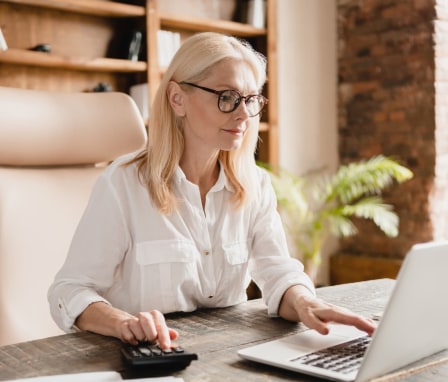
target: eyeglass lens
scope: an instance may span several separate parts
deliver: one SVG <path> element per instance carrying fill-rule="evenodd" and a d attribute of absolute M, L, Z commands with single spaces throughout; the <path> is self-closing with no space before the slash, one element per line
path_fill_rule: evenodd
<path fill-rule="evenodd" d="M 265 104 L 265 100 L 263 96 L 259 95 L 251 95 L 244 97 L 237 92 L 233 90 L 227 90 L 222 92 L 219 96 L 218 105 L 220 111 L 227 113 L 231 112 L 237 109 L 243 99 L 246 105 L 247 110 L 250 116 L 254 116 L 260 113 Z"/>

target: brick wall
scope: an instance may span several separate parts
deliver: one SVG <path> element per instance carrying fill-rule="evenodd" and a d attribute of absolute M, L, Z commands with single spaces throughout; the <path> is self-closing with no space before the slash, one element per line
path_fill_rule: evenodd
<path fill-rule="evenodd" d="M 341 243 L 343 253 L 388 258 L 402 258 L 413 243 L 448 237 L 448 14 L 446 0 L 338 0 L 338 106 L 339 150 L 341 164 L 380 154 L 391 156 L 414 171 L 414 179 L 401 185 L 392 187 L 384 194 L 386 201 L 394 205 L 400 217 L 400 234 L 398 238 L 388 240 L 372 223 L 360 221 L 356 223 L 360 231 L 358 235 Z"/>
<path fill-rule="evenodd" d="M 437 9 L 437 15 L 435 23 L 435 56 L 436 78 L 436 127 L 435 134 L 436 148 L 435 185 L 433 193 L 430 195 L 431 211 L 431 215 L 434 227 L 433 231 L 435 239 L 448 239 L 448 2 L 445 0 L 437 0 L 436 11 Z"/>

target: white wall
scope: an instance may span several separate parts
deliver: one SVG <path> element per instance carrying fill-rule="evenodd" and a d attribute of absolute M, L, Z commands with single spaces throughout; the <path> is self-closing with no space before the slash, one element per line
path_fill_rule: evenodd
<path fill-rule="evenodd" d="M 279 116 L 279 141 L 280 165 L 295 173 L 301 174 L 313 169 L 325 167 L 332 171 L 336 168 L 338 163 L 337 132 L 337 67 L 336 46 L 337 42 L 336 25 L 336 0 L 278 0 L 278 20 Z M 325 259 L 319 278 L 320 282 L 328 282 L 328 265 Z M 332 240 L 326 245 L 325 256 L 336 248 L 336 241 Z"/>

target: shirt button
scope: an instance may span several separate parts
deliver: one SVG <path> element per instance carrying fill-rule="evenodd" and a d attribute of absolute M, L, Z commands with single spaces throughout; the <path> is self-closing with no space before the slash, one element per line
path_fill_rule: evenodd
<path fill-rule="evenodd" d="M 203 255 L 207 255 L 205 256 L 209 255 L 210 252 L 207 250 L 206 249 L 203 253 L 205 254 Z"/>

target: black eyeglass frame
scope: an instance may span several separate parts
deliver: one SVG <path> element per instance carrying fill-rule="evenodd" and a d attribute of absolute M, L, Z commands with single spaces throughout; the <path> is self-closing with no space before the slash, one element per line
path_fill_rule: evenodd
<path fill-rule="evenodd" d="M 264 101 L 260 109 L 257 113 L 253 115 L 249 115 L 250 117 L 254 117 L 261 114 L 264 108 L 269 100 L 261 94 L 255 94 L 244 96 L 238 91 L 233 89 L 227 89 L 219 91 L 217 90 L 202 86 L 192 83 L 183 81 L 178 84 L 183 85 L 188 85 L 202 90 L 211 93 L 218 95 L 218 101 L 217 105 L 219 110 L 224 113 L 230 113 L 236 110 L 240 106 L 242 99 L 247 104 L 248 100 L 254 97 L 260 98 Z M 222 94 L 229 91 L 233 92 L 237 94 L 239 98 L 234 102 L 234 107 L 230 110 L 225 111 L 221 109 L 220 104 Z"/>

